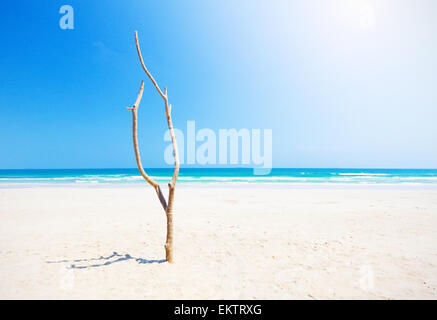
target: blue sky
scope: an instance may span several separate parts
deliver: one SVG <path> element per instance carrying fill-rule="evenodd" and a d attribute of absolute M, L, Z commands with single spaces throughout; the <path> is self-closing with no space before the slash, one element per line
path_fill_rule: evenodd
<path fill-rule="evenodd" d="M 135 167 L 131 136 L 131 114 L 124 108 L 133 105 L 142 79 L 147 80 L 139 113 L 139 135 L 144 167 L 165 167 L 163 155 L 167 143 L 163 139 L 166 126 L 162 101 L 140 67 L 134 43 L 134 31 L 138 29 L 144 60 L 162 88 L 167 85 L 175 126 L 184 130 L 187 120 L 195 120 L 198 129 L 246 128 L 273 129 L 273 167 L 336 167 L 437 168 L 437 44 L 435 40 L 437 1 L 368 0 L 250 1 L 141 1 L 3 1 L 0 6 L 0 67 L 2 74 L 0 85 L 0 168 L 88 168 Z M 59 9 L 64 3 L 74 7 L 74 30 L 61 30 Z"/>

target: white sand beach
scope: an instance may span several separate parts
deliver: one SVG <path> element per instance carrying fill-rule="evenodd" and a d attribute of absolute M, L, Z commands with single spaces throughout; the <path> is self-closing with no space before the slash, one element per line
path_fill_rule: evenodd
<path fill-rule="evenodd" d="M 182 186 L 177 188 L 175 207 L 175 264 L 164 263 L 165 217 L 153 190 L 148 185 L 124 187 L 41 187 L 0 189 L 0 299 L 77 299 L 214 299 L 350 299 L 437 299 L 437 189 L 358 188 L 354 189 L 271 187 Z"/>

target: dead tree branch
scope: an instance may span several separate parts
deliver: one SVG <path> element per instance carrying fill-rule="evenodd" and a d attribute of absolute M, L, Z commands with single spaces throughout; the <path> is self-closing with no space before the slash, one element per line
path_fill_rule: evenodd
<path fill-rule="evenodd" d="M 135 31 L 135 38 L 136 46 L 140 62 L 145 72 L 152 82 L 159 94 L 164 99 L 165 113 L 173 147 L 174 161 L 174 170 L 172 178 L 168 184 L 169 192 L 167 202 L 158 183 L 151 178 L 145 171 L 142 166 L 138 144 L 137 129 L 137 114 L 139 105 L 142 97 L 144 85 L 144 81 L 142 81 L 138 96 L 133 107 L 126 109 L 132 111 L 133 119 L 133 139 L 135 155 L 138 168 L 143 178 L 154 188 L 161 203 L 165 211 L 167 220 L 167 234 L 165 247 L 166 255 L 166 259 L 170 264 L 173 260 L 173 208 L 175 187 L 179 171 L 179 159 L 176 139 L 171 117 L 171 106 L 168 102 L 167 89 L 164 87 L 164 94 L 161 90 L 155 80 L 146 67 L 142 57 L 138 39 L 137 31 Z"/>

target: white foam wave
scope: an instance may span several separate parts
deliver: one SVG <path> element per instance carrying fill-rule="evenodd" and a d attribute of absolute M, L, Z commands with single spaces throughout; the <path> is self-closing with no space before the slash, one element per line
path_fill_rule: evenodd
<path fill-rule="evenodd" d="M 362 173 L 338 173 L 338 175 L 351 176 L 387 176 L 390 174 L 376 173 L 366 173 L 360 172 Z"/>

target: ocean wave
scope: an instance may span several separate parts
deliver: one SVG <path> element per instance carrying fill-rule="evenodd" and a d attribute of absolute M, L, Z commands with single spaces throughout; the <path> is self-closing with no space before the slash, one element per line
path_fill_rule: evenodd
<path fill-rule="evenodd" d="M 437 181 L 437 176 L 433 176 L 431 177 L 404 177 L 401 179 L 412 180 L 432 180 Z"/>
<path fill-rule="evenodd" d="M 403 172 L 399 170 L 388 171 L 383 171 L 383 173 L 349 172 L 343 169 L 339 172 L 334 170 L 326 171 L 315 170 L 305 172 L 300 170 L 280 171 L 273 171 L 273 175 L 259 176 L 250 175 L 247 171 L 238 171 L 232 172 L 226 171 L 222 174 L 220 170 L 198 171 L 190 171 L 180 174 L 177 182 L 184 183 L 277 183 L 300 184 L 373 184 L 437 184 L 437 170 L 416 172 L 413 170 Z M 82 174 L 79 172 L 73 172 L 52 174 L 45 172 L 39 176 L 33 172 L 28 174 L 18 174 L 0 175 L 0 184 L 28 183 L 41 184 L 118 184 L 126 183 L 128 184 L 143 183 L 143 178 L 138 172 L 130 171 L 123 173 L 114 172 L 108 173 L 103 172 L 89 173 L 89 171 Z M 159 183 L 169 182 L 172 177 L 172 171 L 150 171 L 154 174 L 150 176 Z"/>
<path fill-rule="evenodd" d="M 391 174 L 379 173 L 366 173 L 360 172 L 362 173 L 338 173 L 338 175 L 351 176 L 388 176 Z M 332 173 L 335 174 L 337 173 Z"/>

